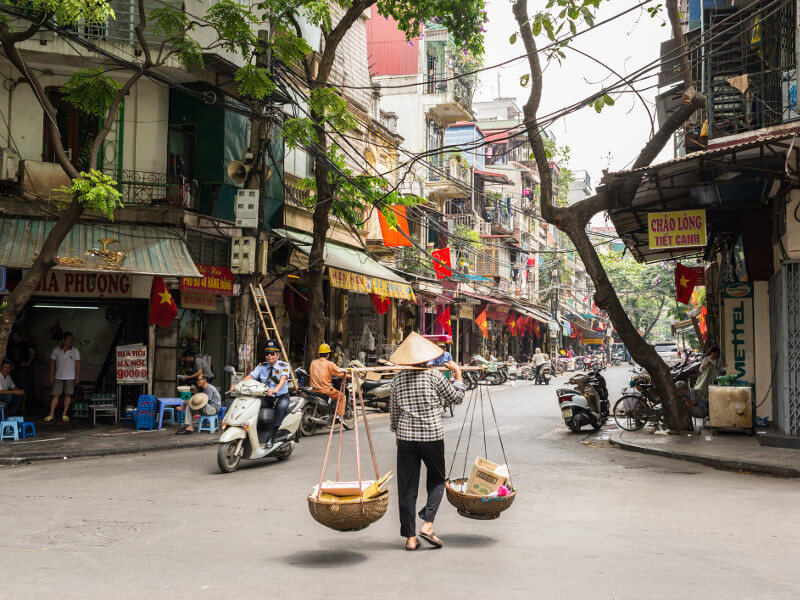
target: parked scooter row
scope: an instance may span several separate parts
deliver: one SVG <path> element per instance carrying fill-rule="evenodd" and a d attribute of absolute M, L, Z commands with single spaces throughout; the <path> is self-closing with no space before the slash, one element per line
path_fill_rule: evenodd
<path fill-rule="evenodd" d="M 609 395 L 605 379 L 599 370 L 592 370 L 585 374 L 579 373 L 572 376 L 568 381 L 575 388 L 557 388 L 556 393 L 563 420 L 572 432 L 578 433 L 585 425 L 590 425 L 596 430 L 600 429 L 609 417 L 610 411 Z"/>

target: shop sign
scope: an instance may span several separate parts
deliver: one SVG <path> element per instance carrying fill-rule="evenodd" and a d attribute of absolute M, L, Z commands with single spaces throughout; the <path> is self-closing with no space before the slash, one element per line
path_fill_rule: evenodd
<path fill-rule="evenodd" d="M 506 318 L 510 309 L 509 305 L 488 304 L 486 308 L 486 313 L 487 319 L 491 320 L 500 321 L 505 321 Z"/>
<path fill-rule="evenodd" d="M 465 319 L 472 319 L 474 313 L 472 305 L 458 305 L 458 318 Z"/>
<path fill-rule="evenodd" d="M 194 263 L 203 277 L 197 278 L 190 278 L 182 277 L 180 284 L 180 292 L 186 291 L 207 294 L 232 296 L 233 292 L 234 277 L 232 271 L 228 268 Z"/>
<path fill-rule="evenodd" d="M 147 350 L 145 344 L 132 344 L 116 347 L 116 379 L 118 385 L 147 383 L 148 378 L 147 357 Z"/>
<path fill-rule="evenodd" d="M 723 293 L 724 356 L 727 364 L 727 374 L 734 374 L 740 379 L 751 383 L 755 382 L 754 349 L 753 307 L 753 288 L 751 283 L 744 282 L 726 283 Z"/>
<path fill-rule="evenodd" d="M 663 249 L 697 247 L 706 245 L 706 210 L 697 210 L 668 212 L 648 213 L 649 248 L 654 249 Z"/>
<path fill-rule="evenodd" d="M 597 344 L 601 345 L 605 342 L 604 341 L 603 339 L 593 338 L 583 338 L 582 343 L 585 344 Z"/>
<path fill-rule="evenodd" d="M 86 297 L 101 298 L 132 298 L 132 277 L 126 274 L 106 272 L 50 271 L 42 279 L 32 295 L 37 296 Z"/>
<path fill-rule="evenodd" d="M 182 309 L 202 310 L 208 310 L 212 311 L 216 309 L 216 296 L 205 293 L 201 293 L 186 291 L 182 291 L 180 295 L 180 303 Z"/>
<path fill-rule="evenodd" d="M 415 296 L 411 286 L 405 283 L 395 282 L 341 270 L 329 266 L 329 274 L 331 285 L 337 288 L 344 289 L 365 294 L 375 294 L 382 297 L 388 297 L 401 299 L 415 301 Z"/>
<path fill-rule="evenodd" d="M 277 305 L 283 305 L 283 297 L 285 284 L 282 280 L 278 280 L 263 289 L 264 291 L 267 302 L 273 307 Z"/>

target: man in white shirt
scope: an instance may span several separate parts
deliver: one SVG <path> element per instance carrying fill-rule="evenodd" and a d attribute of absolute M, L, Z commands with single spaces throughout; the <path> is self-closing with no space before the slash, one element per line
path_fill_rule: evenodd
<path fill-rule="evenodd" d="M 50 359 L 50 381 L 52 392 L 50 414 L 43 420 L 48 423 L 54 419 L 54 414 L 60 396 L 64 394 L 64 401 L 62 419 L 66 423 L 69 419 L 67 413 L 74 391 L 74 385 L 79 382 L 80 372 L 80 354 L 78 350 L 72 347 L 73 337 L 72 333 L 64 332 L 61 345 L 52 351 Z"/>
<path fill-rule="evenodd" d="M 9 361 L 3 361 L 0 367 L 0 404 L 5 405 L 5 417 L 14 416 L 17 412 L 24 396 L 24 392 L 18 389 L 10 376 L 12 366 Z"/>
<path fill-rule="evenodd" d="M 542 353 L 541 348 L 536 348 L 533 358 L 532 358 L 534 366 L 536 369 L 536 376 L 538 376 L 542 368 L 546 363 L 549 359 L 549 355 Z"/>

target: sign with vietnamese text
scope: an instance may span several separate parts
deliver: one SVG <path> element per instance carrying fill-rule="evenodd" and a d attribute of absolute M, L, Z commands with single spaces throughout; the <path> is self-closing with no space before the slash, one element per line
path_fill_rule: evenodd
<path fill-rule="evenodd" d="M 702 210 L 695 210 L 668 212 L 648 213 L 649 249 L 666 249 L 700 247 L 706 245 L 706 211 Z"/>
<path fill-rule="evenodd" d="M 117 298 L 132 298 L 132 277 L 126 274 L 106 272 L 50 271 L 43 278 L 33 293 L 34 296 L 53 295 L 64 297 Z"/>
<path fill-rule="evenodd" d="M 329 267 L 329 277 L 332 286 L 338 288 L 365 294 L 375 294 L 381 297 L 415 301 L 415 296 L 413 290 L 409 284 L 391 281 Z"/>
<path fill-rule="evenodd" d="M 736 375 L 738 379 L 751 383 L 755 383 L 755 377 L 753 311 L 753 288 L 751 283 L 743 282 L 727 283 L 723 290 L 723 324 L 724 356 L 727 367 L 726 375 Z"/>
<path fill-rule="evenodd" d="M 216 296 L 211 294 L 186 291 L 182 291 L 180 295 L 180 304 L 182 309 L 203 310 L 207 310 L 212 311 L 216 309 Z"/>
<path fill-rule="evenodd" d="M 148 376 L 147 355 L 147 350 L 145 344 L 132 344 L 116 347 L 116 379 L 118 385 L 147 383 Z"/>
<path fill-rule="evenodd" d="M 216 295 L 225 295 L 229 296 L 233 295 L 233 291 L 234 277 L 232 271 L 228 268 L 194 263 L 202 277 L 198 278 L 181 277 L 180 288 L 181 292 L 187 291 L 191 292 Z"/>

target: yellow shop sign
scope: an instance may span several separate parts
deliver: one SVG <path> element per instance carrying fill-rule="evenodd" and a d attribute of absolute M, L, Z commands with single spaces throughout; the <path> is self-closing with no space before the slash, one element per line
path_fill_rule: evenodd
<path fill-rule="evenodd" d="M 695 210 L 668 212 L 648 213 L 649 248 L 654 249 L 667 249 L 697 247 L 706 246 L 706 210 Z"/>
<path fill-rule="evenodd" d="M 415 301 L 415 296 L 413 290 L 409 284 L 397 282 L 329 267 L 329 274 L 331 285 L 336 288 L 345 289 L 365 294 L 374 294 L 383 297 Z"/>

